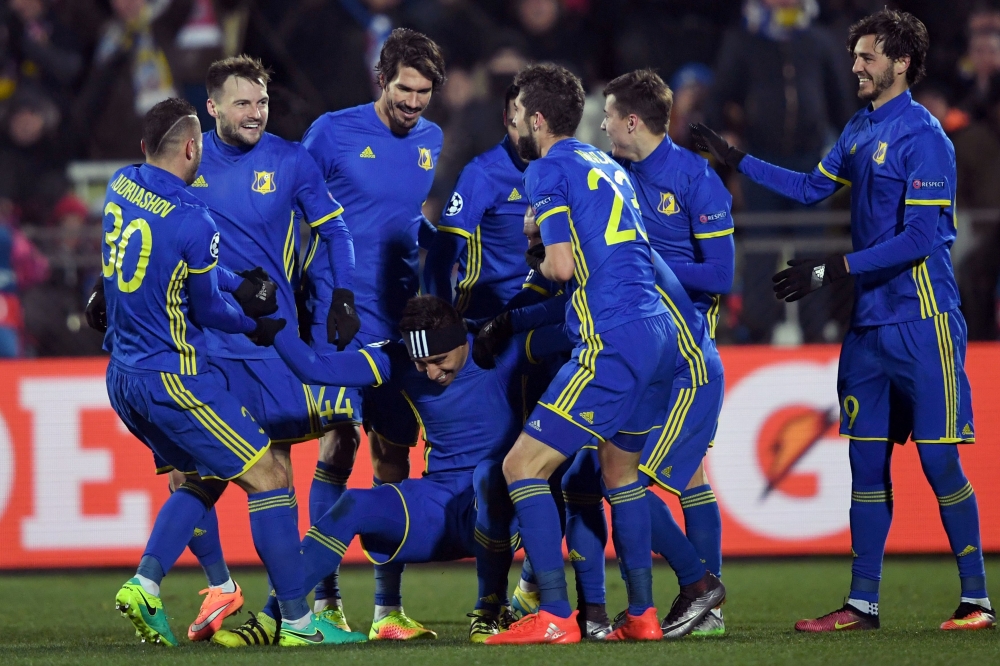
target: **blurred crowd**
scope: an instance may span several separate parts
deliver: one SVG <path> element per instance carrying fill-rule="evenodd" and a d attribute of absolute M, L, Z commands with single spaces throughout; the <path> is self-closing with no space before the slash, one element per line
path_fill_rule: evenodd
<path fill-rule="evenodd" d="M 503 91 L 516 71 L 528 61 L 555 60 L 582 77 L 590 97 L 579 138 L 604 147 L 602 86 L 616 75 L 638 67 L 655 67 L 675 91 L 670 137 L 689 147 L 688 123 L 704 121 L 753 154 L 791 169 L 812 170 L 859 105 L 845 40 L 849 24 L 886 4 L 912 12 L 928 24 L 931 40 L 927 79 L 913 94 L 937 116 L 956 145 L 961 207 L 1000 208 L 1000 0 L 667 0 L 5 0 L 0 15 L 0 355 L 67 355 L 95 353 L 101 340 L 79 323 L 83 296 L 99 266 L 99 223 L 76 193 L 66 165 L 79 160 L 140 161 L 140 119 L 158 100 L 180 95 L 204 110 L 206 97 L 203 81 L 208 62 L 242 51 L 261 58 L 272 70 L 270 131 L 296 141 L 320 113 L 372 101 L 378 94 L 371 75 L 382 43 L 394 26 L 408 26 L 428 34 L 445 49 L 449 80 L 426 114 L 445 129 L 445 142 L 427 212 L 433 221 L 465 164 L 500 138 Z M 1000 223 L 982 223 L 959 271 L 972 339 L 997 339 L 997 286 L 1000 275 Z M 778 304 L 772 299 L 741 296 L 741 285 L 768 279 L 775 261 L 744 259 L 723 340 L 769 342 Z M 733 193 L 735 211 L 789 210 L 790 203 L 729 173 L 720 173 Z M 802 233 L 792 228 L 739 233 L 738 239 L 758 233 Z M 806 335 L 807 341 L 830 338 L 829 331 Z M 203 127 L 213 126 L 206 112 Z"/>

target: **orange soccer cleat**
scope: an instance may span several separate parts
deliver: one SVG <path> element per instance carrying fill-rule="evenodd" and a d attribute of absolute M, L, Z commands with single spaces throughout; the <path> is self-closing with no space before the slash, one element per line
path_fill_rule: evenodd
<path fill-rule="evenodd" d="M 234 582 L 235 592 L 227 593 L 216 587 L 212 587 L 201 590 L 200 594 L 207 595 L 202 604 L 197 617 L 188 630 L 188 638 L 192 641 L 200 641 L 209 640 L 221 627 L 225 618 L 239 611 L 243 607 L 244 599 L 240 586 Z"/>
<path fill-rule="evenodd" d="M 507 631 L 487 637 L 483 643 L 490 645 L 513 644 L 559 644 L 578 643 L 581 639 L 581 633 L 576 618 L 578 611 L 574 611 L 568 618 L 561 618 L 546 611 L 540 610 L 536 613 L 527 615 L 510 626 Z"/>
<path fill-rule="evenodd" d="M 634 616 L 625 611 L 615 618 L 614 630 L 605 637 L 605 641 L 621 641 L 626 640 L 637 641 L 660 640 L 664 637 L 655 607 L 651 607 L 639 616 Z"/>
<path fill-rule="evenodd" d="M 940 625 L 941 630 L 976 630 L 993 628 L 996 623 L 996 616 L 995 611 L 986 609 L 976 604 L 962 602 L 950 619 Z"/>

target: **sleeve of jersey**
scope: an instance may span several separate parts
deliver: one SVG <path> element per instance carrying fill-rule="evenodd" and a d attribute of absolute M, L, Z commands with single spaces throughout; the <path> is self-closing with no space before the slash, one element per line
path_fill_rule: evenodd
<path fill-rule="evenodd" d="M 231 293 L 238 289 L 243 280 L 243 278 L 220 265 L 216 265 L 215 272 L 217 276 L 219 290 L 227 293 Z"/>
<path fill-rule="evenodd" d="M 731 210 L 732 198 L 717 175 L 706 165 L 705 172 L 692 181 L 688 194 L 687 208 L 690 212 L 692 232 L 700 260 L 696 262 L 674 262 L 671 267 L 678 280 L 687 289 L 719 294 L 731 292 L 735 266 L 735 246 L 733 238 L 734 226 Z"/>
<path fill-rule="evenodd" d="M 833 149 L 809 174 L 793 171 L 775 166 L 749 155 L 740 162 L 738 170 L 751 180 L 777 193 L 804 204 L 814 204 L 830 196 L 842 185 L 851 185 L 845 176 L 847 171 L 842 166 L 842 152 L 839 140 Z"/>
<path fill-rule="evenodd" d="M 280 356 L 300 381 L 307 384 L 335 385 L 356 387 L 379 386 L 387 377 L 384 373 L 389 366 L 386 361 L 381 368 L 375 360 L 385 361 L 385 354 L 377 349 L 366 348 L 355 352 L 340 353 L 321 356 L 316 354 L 312 348 L 300 340 L 294 327 L 287 326 L 276 336 L 274 345 Z"/>
<path fill-rule="evenodd" d="M 955 162 L 943 135 L 927 133 L 916 137 L 902 152 L 903 168 L 907 178 L 907 187 L 904 202 L 903 230 L 895 236 L 872 247 L 846 255 L 850 273 L 860 274 L 894 266 L 903 265 L 927 256 L 933 251 L 941 210 L 952 206 L 951 193 L 954 189 L 955 172 Z"/>
<path fill-rule="evenodd" d="M 567 183 L 565 177 L 558 169 L 550 168 L 543 169 L 539 168 L 533 169 L 529 166 L 525 174 L 525 189 L 535 211 L 535 220 L 540 229 L 542 241 L 547 246 L 571 241 Z"/>
<path fill-rule="evenodd" d="M 542 302 L 511 310 L 510 315 L 511 327 L 516 334 L 549 325 L 562 325 L 565 321 L 565 313 L 567 296 L 563 294 Z"/>
<path fill-rule="evenodd" d="M 318 166 L 325 181 L 332 177 L 336 167 L 331 157 L 335 154 L 335 147 L 333 139 L 333 126 L 326 116 L 320 116 L 307 130 L 302 139 L 302 144 L 313 158 Z"/>
<path fill-rule="evenodd" d="M 353 240 L 342 216 L 344 209 L 333 197 L 327 189 L 321 172 L 315 161 L 306 151 L 301 150 L 298 161 L 299 187 L 296 197 L 300 208 L 304 213 L 309 226 L 317 230 L 326 245 L 335 288 L 352 289 L 355 264 Z"/>
<path fill-rule="evenodd" d="M 180 240 L 182 257 L 188 267 L 186 286 L 188 294 L 189 314 L 192 320 L 201 326 L 212 328 L 228 333 L 245 333 L 254 330 L 255 322 L 227 303 L 220 292 L 216 273 L 219 238 L 214 222 L 206 212 L 203 216 L 193 215 L 186 219 Z"/>
<path fill-rule="evenodd" d="M 467 240 L 472 239 L 490 202 L 490 189 L 487 176 L 478 164 L 470 164 L 465 167 L 460 175 L 454 191 L 448 203 L 445 207 L 437 227 L 438 231 L 459 236 Z"/>
<path fill-rule="evenodd" d="M 433 243 L 429 250 L 425 261 L 424 274 L 424 283 L 427 293 L 443 299 L 451 303 L 453 299 L 452 288 L 452 270 L 467 242 L 464 236 L 448 233 L 438 233 Z"/>
<path fill-rule="evenodd" d="M 536 364 L 546 357 L 556 354 L 569 352 L 573 350 L 574 345 L 567 334 L 564 325 L 547 325 L 530 330 L 526 335 L 520 336 L 515 340 L 519 343 L 523 340 L 523 344 L 519 345 L 524 351 L 522 362 Z"/>
<path fill-rule="evenodd" d="M 717 174 L 706 163 L 703 172 L 691 180 L 687 195 L 687 208 L 690 214 L 692 233 L 696 241 L 732 235 L 735 229 L 731 212 L 732 204 L 732 197 Z"/>
<path fill-rule="evenodd" d="M 690 301 L 690 298 L 681 282 L 678 278 L 674 269 L 668 265 L 656 251 L 651 249 L 651 255 L 654 267 L 657 290 L 672 300 Z"/>

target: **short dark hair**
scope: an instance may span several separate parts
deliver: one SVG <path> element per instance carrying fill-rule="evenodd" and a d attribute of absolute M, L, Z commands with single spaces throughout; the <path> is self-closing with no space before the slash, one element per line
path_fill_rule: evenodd
<path fill-rule="evenodd" d="M 154 105 L 144 116 L 142 126 L 142 137 L 147 158 L 157 158 L 189 135 L 200 133 L 200 125 L 195 108 L 188 101 L 178 98 L 169 98 Z"/>
<path fill-rule="evenodd" d="M 647 68 L 633 71 L 622 75 L 612 80 L 603 90 L 603 96 L 615 95 L 614 107 L 620 117 L 635 114 L 644 122 L 651 132 L 658 135 L 666 133 L 669 123 L 673 100 L 673 92 L 655 71 Z"/>
<path fill-rule="evenodd" d="M 398 75 L 400 69 L 407 67 L 414 68 L 422 75 L 432 82 L 432 91 L 438 91 L 446 80 L 444 58 L 440 47 L 431 39 L 422 33 L 406 28 L 396 28 L 390 33 L 381 50 L 379 60 L 375 70 L 382 79 L 381 85 L 386 86 Z"/>
<path fill-rule="evenodd" d="M 910 57 L 910 64 L 906 74 L 908 86 L 912 86 L 924 78 L 926 56 L 929 46 L 929 36 L 925 25 L 913 15 L 907 12 L 884 9 L 865 17 L 851 26 L 847 43 L 848 51 L 853 55 L 855 46 L 861 37 L 867 35 L 876 35 L 875 44 L 881 44 L 884 55 L 894 61 L 906 57 Z"/>
<path fill-rule="evenodd" d="M 206 89 L 209 97 L 212 97 L 220 91 L 229 77 L 234 76 L 266 86 L 270 80 L 270 71 L 265 68 L 260 60 L 244 54 L 215 61 L 209 66 L 206 78 Z"/>
<path fill-rule="evenodd" d="M 439 330 L 455 325 L 464 325 L 464 319 L 450 303 L 436 296 L 430 295 L 421 295 L 409 299 L 403 311 L 399 326 L 401 332 L 428 330 Z"/>
<path fill-rule="evenodd" d="M 512 83 L 505 89 L 504 97 L 503 116 L 506 122 L 510 122 L 510 118 L 508 116 L 508 112 L 512 101 L 516 99 L 519 93 L 519 87 Z"/>
<path fill-rule="evenodd" d="M 542 113 L 552 133 L 561 136 L 573 136 L 582 118 L 585 98 L 584 90 L 580 79 L 563 66 L 547 63 L 528 65 L 516 75 L 514 83 L 519 89 L 526 112 L 529 116 L 538 112 Z"/>

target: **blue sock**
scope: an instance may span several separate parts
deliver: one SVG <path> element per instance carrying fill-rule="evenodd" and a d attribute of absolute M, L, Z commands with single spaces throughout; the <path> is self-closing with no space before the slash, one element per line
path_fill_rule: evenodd
<path fill-rule="evenodd" d="M 618 556 L 625 571 L 628 593 L 628 612 L 633 616 L 639 616 L 653 606 L 652 583 L 652 563 L 650 538 L 651 524 L 650 512 L 645 498 L 646 488 L 643 482 L 637 481 L 605 492 L 611 508 L 612 522 L 618 548 Z"/>
<path fill-rule="evenodd" d="M 230 573 L 224 559 L 220 540 L 217 513 L 213 506 L 195 528 L 191 539 L 188 544 L 190 551 L 196 556 L 206 575 L 209 585 L 216 587 L 220 586 L 230 579 Z"/>
<path fill-rule="evenodd" d="M 685 521 L 685 534 L 696 550 L 705 567 L 716 576 L 721 578 L 722 555 L 721 550 L 722 529 L 721 516 L 715 496 L 710 485 L 706 484 L 683 491 L 680 499 Z"/>
<path fill-rule="evenodd" d="M 375 606 L 401 606 L 401 578 L 406 564 L 394 561 L 374 567 L 375 590 L 374 600 Z M 384 486 L 385 482 L 373 476 L 373 488 Z"/>
<path fill-rule="evenodd" d="M 879 600 L 879 588 L 885 544 L 891 524 L 893 509 L 893 498 L 891 480 L 891 467 L 892 443 L 851 440 L 849 451 L 852 474 L 852 493 L 850 515 L 853 559 L 850 598 L 876 604 Z"/>
<path fill-rule="evenodd" d="M 651 541 L 652 551 L 664 557 L 677 576 L 679 585 L 683 586 L 692 584 L 700 580 L 705 575 L 706 567 L 695 547 L 677 524 L 670 510 L 662 499 L 652 492 L 646 492 L 646 501 L 649 508 L 651 525 Z"/>
<path fill-rule="evenodd" d="M 280 623 L 283 616 L 281 612 L 279 602 L 275 593 L 273 585 L 271 581 L 270 576 L 266 576 L 266 580 L 269 591 L 268 600 L 262 612 L 268 615 Z M 296 534 L 298 535 L 298 506 L 296 493 L 294 488 L 288 490 L 289 505 L 293 519 L 294 526 Z"/>
<path fill-rule="evenodd" d="M 140 571 L 142 575 L 152 580 L 158 584 L 176 562 L 190 541 L 196 525 L 202 521 L 207 511 L 205 499 L 201 497 L 199 488 L 182 485 L 165 502 L 158 513 L 143 555 L 143 560 L 150 558 L 155 560 L 159 566 L 159 579 Z M 157 570 L 147 561 L 144 570 L 155 575 Z"/>
<path fill-rule="evenodd" d="M 511 528 L 513 509 L 507 490 L 501 463 L 492 461 L 485 461 L 476 466 L 473 479 L 476 495 L 475 553 L 479 594 L 475 608 L 498 614 L 507 601 L 507 575 L 511 565 L 516 537 L 512 537 Z"/>
<path fill-rule="evenodd" d="M 562 492 L 565 504 L 566 524 L 566 543 L 569 550 L 569 558 L 575 574 L 579 609 L 588 604 L 602 604 L 606 603 L 605 570 L 605 549 L 608 533 L 601 488 L 600 471 L 596 450 L 584 449 L 577 453 L 570 467 L 562 478 Z"/>
<path fill-rule="evenodd" d="M 310 613 L 305 599 L 306 589 L 303 584 L 303 563 L 299 550 L 300 542 L 290 503 L 291 498 L 288 489 L 283 488 L 277 490 L 248 494 L 251 532 L 256 550 L 267 571 L 274 588 L 275 597 L 282 618 L 294 620 Z"/>
<path fill-rule="evenodd" d="M 567 592 L 562 554 L 562 535 L 560 531 L 560 519 L 547 479 L 526 479 L 508 484 L 508 489 L 517 516 L 521 538 L 527 555 L 531 560 L 540 595 L 540 609 L 566 619 L 571 615 Z"/>
<path fill-rule="evenodd" d="M 522 562 L 521 575 L 521 579 L 530 584 L 537 584 L 533 569 L 525 551 L 525 556 Z"/>
<path fill-rule="evenodd" d="M 342 468 L 319 461 L 316 466 L 309 496 L 309 507 L 310 523 L 315 524 L 337 501 L 346 490 L 346 485 L 353 468 Z M 339 574 L 339 569 L 324 579 L 315 589 L 315 599 L 341 599 L 338 580 Z"/>
<path fill-rule="evenodd" d="M 918 444 L 917 446 L 924 472 L 937 497 L 941 519 L 957 562 L 961 581 L 962 597 L 978 599 L 987 597 L 985 570 L 981 544 L 979 514 L 976 496 L 962 469 L 957 445 L 944 444 Z"/>

